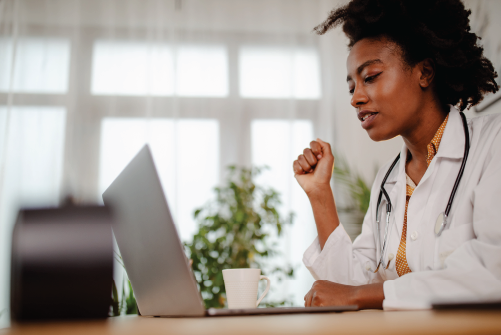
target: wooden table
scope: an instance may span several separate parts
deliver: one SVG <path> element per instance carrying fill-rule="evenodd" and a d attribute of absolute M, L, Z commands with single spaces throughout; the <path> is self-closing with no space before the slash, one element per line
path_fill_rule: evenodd
<path fill-rule="evenodd" d="M 299 334 L 365 334 L 369 335 L 380 334 L 390 335 L 417 334 L 423 335 L 440 334 L 501 334 L 501 311 L 405 311 L 393 312 L 371 311 L 318 314 L 306 314 L 263 316 L 190 318 L 152 318 L 133 316 L 111 318 L 103 321 L 48 323 L 14 325 L 9 329 L 4 329 L 0 334 L 19 335 L 36 334 L 45 335 L 72 334 L 76 335 L 83 334 L 112 334 L 121 335 L 136 334 L 161 335 L 176 334 L 232 335 Z"/>

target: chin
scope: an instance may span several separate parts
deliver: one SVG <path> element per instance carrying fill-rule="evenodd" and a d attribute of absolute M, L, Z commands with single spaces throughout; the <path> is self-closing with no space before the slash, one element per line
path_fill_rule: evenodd
<path fill-rule="evenodd" d="M 372 129 L 368 129 L 367 132 L 369 136 L 373 141 L 377 142 L 389 140 L 397 136 L 390 134 L 389 134 L 380 130 L 376 128 L 370 128 Z"/>

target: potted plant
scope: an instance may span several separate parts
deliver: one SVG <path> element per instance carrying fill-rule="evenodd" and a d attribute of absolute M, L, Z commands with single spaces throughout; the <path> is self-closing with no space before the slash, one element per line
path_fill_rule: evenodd
<path fill-rule="evenodd" d="M 228 169 L 228 177 L 224 186 L 214 188 L 215 198 L 194 212 L 194 216 L 198 223 L 198 231 L 194 236 L 192 242 L 186 244 L 188 255 L 193 262 L 192 267 L 207 309 L 208 307 L 220 308 L 225 306 L 226 298 L 222 270 L 232 268 L 260 268 L 265 275 L 275 274 L 280 278 L 293 277 L 293 269 L 289 266 L 271 268 L 266 264 L 266 260 L 278 254 L 276 247 L 270 240 L 270 231 L 275 231 L 280 237 L 283 225 L 292 223 L 293 219 L 292 213 L 286 219 L 279 215 L 277 208 L 281 204 L 279 194 L 271 188 L 264 188 L 255 184 L 254 179 L 261 172 L 263 168 L 238 168 L 231 165 Z M 287 305 L 288 301 L 266 302 L 267 306 Z"/>

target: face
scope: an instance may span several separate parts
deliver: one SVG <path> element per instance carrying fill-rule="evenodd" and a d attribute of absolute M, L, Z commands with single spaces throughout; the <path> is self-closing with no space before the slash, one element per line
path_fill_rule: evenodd
<path fill-rule="evenodd" d="M 387 140 L 399 135 L 404 135 L 413 128 L 420 117 L 420 109 L 423 100 L 421 83 L 422 79 L 419 70 L 419 66 L 410 67 L 403 62 L 400 50 L 395 43 L 384 38 L 379 40 L 375 39 L 363 39 L 356 43 L 351 50 L 347 60 L 347 68 L 348 74 L 347 81 L 352 98 L 351 105 L 355 108 L 362 127 L 367 131 L 371 139 L 375 141 Z"/>

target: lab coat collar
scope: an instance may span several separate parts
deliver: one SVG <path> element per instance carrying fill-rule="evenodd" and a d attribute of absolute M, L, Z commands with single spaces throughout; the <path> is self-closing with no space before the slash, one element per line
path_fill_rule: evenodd
<path fill-rule="evenodd" d="M 439 149 L 435 157 L 438 158 L 442 157 L 446 158 L 457 159 L 462 158 L 464 153 L 464 146 L 465 142 L 463 124 L 458 110 L 453 105 L 447 105 L 450 107 L 449 118 L 444 131 L 440 144 Z M 396 183 L 399 176 L 405 175 L 405 166 L 404 162 L 407 160 L 408 149 L 404 143 L 403 143 L 400 154 L 400 158 L 398 163 L 389 176 L 386 183 Z"/>
<path fill-rule="evenodd" d="M 456 108 L 449 104 L 450 108 L 449 117 L 448 121 L 444 130 L 443 136 L 440 143 L 439 149 L 436 155 L 437 158 L 443 157 L 444 158 L 459 159 L 463 157 L 464 152 L 465 138 L 463 125 L 460 113 Z"/>
<path fill-rule="evenodd" d="M 396 183 L 399 177 L 406 173 L 405 172 L 405 164 L 401 163 L 406 161 L 407 154 L 408 150 L 404 142 L 403 145 L 401 149 L 399 161 L 388 177 L 386 183 L 390 184 L 392 183 Z M 393 161 L 396 157 L 391 160 Z"/>

